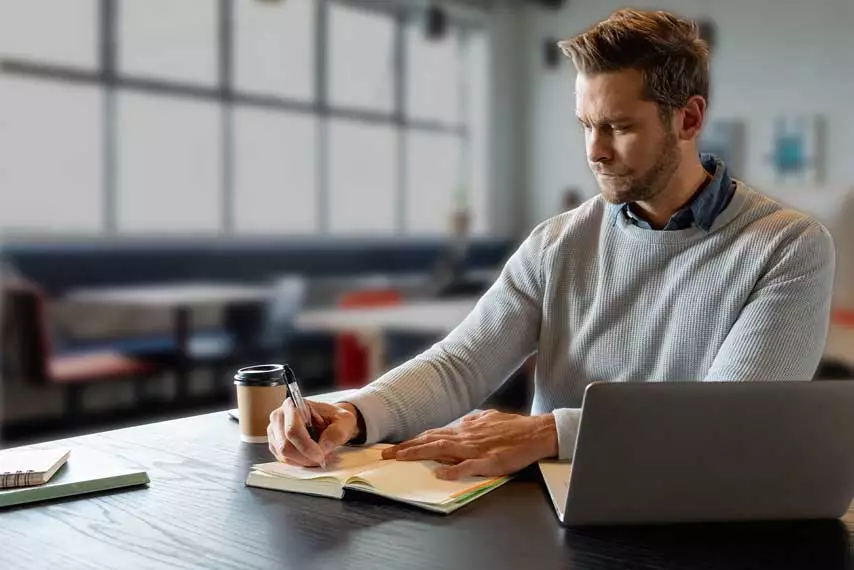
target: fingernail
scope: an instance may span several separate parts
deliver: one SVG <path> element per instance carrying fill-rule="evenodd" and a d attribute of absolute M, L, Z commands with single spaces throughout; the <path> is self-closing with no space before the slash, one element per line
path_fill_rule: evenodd
<path fill-rule="evenodd" d="M 435 473 L 438 478 L 443 479 L 447 479 L 450 472 L 446 469 L 437 469 Z"/>
<path fill-rule="evenodd" d="M 382 451 L 382 458 L 385 459 L 394 459 L 396 455 L 396 451 L 392 448 L 387 448 Z"/>

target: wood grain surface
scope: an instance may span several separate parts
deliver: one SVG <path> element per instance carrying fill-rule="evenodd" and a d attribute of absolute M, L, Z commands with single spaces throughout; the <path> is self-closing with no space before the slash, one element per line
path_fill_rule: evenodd
<path fill-rule="evenodd" d="M 573 568 L 588 569 L 849 568 L 854 512 L 844 521 L 564 529 L 559 525 L 537 473 L 530 469 L 522 472 L 515 480 L 447 517 L 364 494 L 352 493 L 343 501 L 245 487 L 243 483 L 251 463 L 269 460 L 266 446 L 240 443 L 238 426 L 222 412 L 64 440 L 61 445 L 100 450 L 148 471 L 152 483 L 146 487 L 0 511 L 0 569 L 91 569 L 196 568 L 237 570 L 271 568 L 425 569 L 458 568 L 482 569 Z"/>

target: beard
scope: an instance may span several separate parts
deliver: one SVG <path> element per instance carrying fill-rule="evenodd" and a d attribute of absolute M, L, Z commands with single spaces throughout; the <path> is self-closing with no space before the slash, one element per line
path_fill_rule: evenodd
<path fill-rule="evenodd" d="M 681 153 L 675 133 L 667 129 L 660 149 L 657 154 L 655 162 L 645 172 L 637 173 L 630 170 L 621 172 L 605 173 L 591 167 L 599 185 L 603 196 L 609 203 L 618 204 L 650 200 L 664 190 L 676 171 L 681 159 Z"/>

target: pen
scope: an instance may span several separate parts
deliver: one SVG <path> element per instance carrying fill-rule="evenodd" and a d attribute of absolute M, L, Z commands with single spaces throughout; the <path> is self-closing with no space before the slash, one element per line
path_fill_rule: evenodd
<path fill-rule="evenodd" d="M 313 424 L 312 418 L 308 406 L 303 398 L 294 373 L 290 366 L 284 364 L 284 373 L 286 384 L 286 388 L 288 395 L 292 400 L 312 440 L 317 442 L 319 438 L 319 433 Z M 326 464 L 325 459 L 321 461 L 321 466 L 326 470 Z"/>

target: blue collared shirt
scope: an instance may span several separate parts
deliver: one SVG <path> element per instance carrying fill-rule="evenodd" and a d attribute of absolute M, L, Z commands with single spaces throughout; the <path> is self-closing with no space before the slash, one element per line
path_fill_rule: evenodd
<path fill-rule="evenodd" d="M 706 232 L 710 230 L 715 219 L 728 205 L 735 191 L 735 184 L 728 174 L 724 162 L 712 154 L 700 154 L 701 164 L 713 178 L 689 203 L 674 213 L 662 230 L 680 230 L 690 228 L 694 223 Z M 632 203 L 625 203 L 616 208 L 618 215 L 626 215 L 631 222 L 643 229 L 653 229 L 651 225 L 632 210 Z"/>

